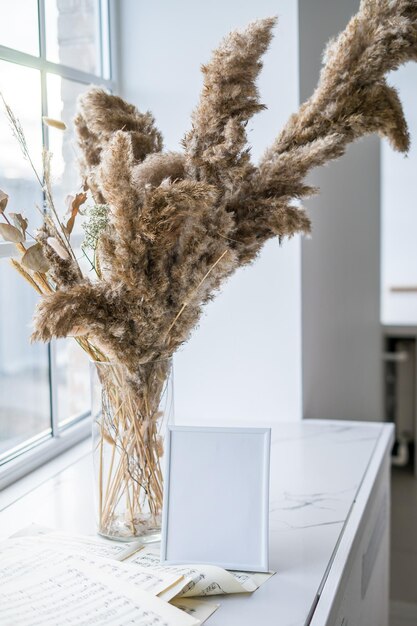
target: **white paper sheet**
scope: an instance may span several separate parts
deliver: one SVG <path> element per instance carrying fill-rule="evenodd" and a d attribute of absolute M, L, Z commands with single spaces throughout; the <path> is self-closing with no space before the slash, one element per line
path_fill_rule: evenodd
<path fill-rule="evenodd" d="M 256 590 L 258 586 L 249 575 L 238 573 L 237 577 L 234 574 L 216 566 L 206 565 L 193 565 L 187 566 L 181 565 L 177 566 L 173 565 L 167 566 L 160 563 L 159 552 L 154 548 L 146 546 L 144 549 L 127 558 L 125 562 L 132 563 L 144 568 L 148 567 L 155 572 L 174 572 L 183 576 L 185 580 L 185 584 L 178 594 L 178 597 L 188 597 L 252 592 Z"/>
<path fill-rule="evenodd" d="M 255 585 L 255 589 L 259 588 L 259 587 L 276 573 L 274 571 L 266 572 L 267 573 L 250 572 L 252 573 L 231 571 L 230 573 L 242 584 L 246 584 L 246 580 L 250 579 L 251 583 Z"/>
<path fill-rule="evenodd" d="M 143 547 L 143 544 L 139 541 L 125 543 L 102 539 L 96 537 L 60 532 L 33 524 L 19 531 L 11 536 L 10 539 L 14 539 L 26 537 L 35 537 L 38 543 L 50 546 L 54 544 L 61 548 L 65 547 L 71 550 L 86 554 L 96 555 L 95 556 L 112 558 L 118 560 L 123 560 L 130 555 Z"/>
<path fill-rule="evenodd" d="M 39 542 L 39 537 L 20 537 L 22 538 L 10 539 L 0 543 L 0 580 L 2 584 L 16 579 L 16 577 L 21 576 L 55 567 L 69 554 L 68 546 L 60 547 L 53 542 L 49 545 L 45 542 Z M 110 575 L 115 579 L 130 583 L 141 589 L 145 590 L 155 596 L 166 591 L 165 599 L 170 599 L 176 595 L 178 582 L 184 587 L 184 581 L 181 575 L 173 572 L 155 572 L 147 568 L 143 568 L 139 566 L 89 554 L 77 554 L 80 563 L 95 568 L 97 572 Z M 175 590 L 170 592 L 170 588 Z"/>
<path fill-rule="evenodd" d="M 160 564 L 159 547 L 153 546 L 144 546 L 139 542 L 134 542 L 127 544 L 107 541 L 93 537 L 78 535 L 71 535 L 35 525 L 30 525 L 17 533 L 12 537 L 31 537 L 36 536 L 37 542 L 51 547 L 55 545 L 58 549 L 67 548 L 77 552 L 90 554 L 96 556 L 106 556 L 122 561 L 136 564 L 143 568 L 152 568 L 160 573 L 175 574 L 185 577 L 162 592 L 158 593 L 160 597 L 167 601 L 175 597 L 192 597 L 208 595 L 220 595 L 234 593 L 249 593 L 255 591 L 258 587 L 272 576 L 273 572 L 265 573 L 229 572 L 218 567 L 201 565 L 179 566 L 166 566 Z"/>
<path fill-rule="evenodd" d="M 221 606 L 199 598 L 178 598 L 171 601 L 171 604 L 193 616 L 195 618 L 202 624 Z"/>
<path fill-rule="evenodd" d="M 21 572 L 15 567 L 14 578 L 0 585 L 0 623 L 4 626 L 55 626 L 63 624 L 67 626 L 126 626 L 130 624 L 137 624 L 141 626 L 197 626 L 200 622 L 190 615 L 170 605 L 122 578 L 116 576 L 110 571 L 103 571 L 83 560 L 80 556 L 61 553 L 58 564 L 53 558 L 49 566 L 35 572 L 27 573 L 24 565 Z"/>
<path fill-rule="evenodd" d="M 157 584 L 145 587 L 153 593 L 157 592 L 159 597 L 165 601 L 169 601 L 202 596 L 236 593 L 249 593 L 254 591 L 272 576 L 273 572 L 265 573 L 229 572 L 218 567 L 202 565 L 178 566 L 166 566 L 160 564 L 159 551 L 159 545 L 145 546 L 138 541 L 127 544 L 94 537 L 78 535 L 72 535 L 32 524 L 16 533 L 13 537 L 36 537 L 41 539 L 39 545 L 58 550 L 70 550 L 74 553 L 87 554 L 91 556 L 108 557 L 139 568 L 138 577 L 136 582 L 140 587 L 143 583 L 142 572 L 151 571 L 154 577 L 160 576 L 166 585 L 164 589 L 160 589 Z M 198 619 L 206 619 L 214 610 L 206 608 L 204 613 L 204 606 L 208 604 L 200 601 L 202 612 L 197 614 Z M 170 585 L 173 576 L 176 581 Z M 216 606 L 209 603 L 210 607 Z"/>

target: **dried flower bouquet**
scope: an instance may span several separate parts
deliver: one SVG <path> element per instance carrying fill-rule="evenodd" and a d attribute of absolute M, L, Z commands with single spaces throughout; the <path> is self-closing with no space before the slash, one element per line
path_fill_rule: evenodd
<path fill-rule="evenodd" d="M 193 112 L 191 130 L 184 136 L 182 152 L 164 152 L 161 136 L 150 113 L 143 114 L 120 98 L 93 88 L 81 98 L 75 124 L 78 134 L 84 190 L 74 198 L 68 223 L 62 224 L 53 204 L 47 155 L 43 186 L 48 207 L 43 227 L 35 234 L 36 243 L 28 248 L 25 241 L 27 223 L 21 215 L 12 215 L 13 225 L 2 210 L 7 223 L 1 226 L 0 234 L 17 245 L 22 257 L 12 263 L 42 296 L 35 314 L 33 339 L 42 341 L 73 335 L 94 361 L 114 361 L 121 367 L 130 391 L 121 393 L 114 384 L 107 389 L 113 414 L 121 416 L 115 430 L 102 427 L 102 440 L 114 442 L 117 429 L 130 434 L 123 444 L 116 476 L 110 479 L 110 499 L 103 504 L 102 518 L 109 519 L 124 486 L 135 483 L 129 498 L 131 509 L 142 488 L 160 510 L 161 497 L 159 458 L 161 445 L 157 427 L 159 399 L 170 366 L 161 366 L 187 338 L 198 322 L 203 307 L 227 277 L 240 267 L 253 261 L 267 240 L 310 232 L 310 220 L 296 202 L 318 191 L 304 182 L 309 170 L 341 156 L 349 143 L 374 131 L 387 138 L 395 149 L 406 152 L 410 141 L 398 94 L 386 83 L 385 74 L 417 56 L 417 2 L 413 0 L 364 0 L 344 31 L 328 45 L 318 86 L 309 100 L 294 114 L 256 166 L 251 160 L 245 129 L 250 117 L 263 109 L 255 83 L 262 65 L 260 60 L 270 42 L 275 18 L 263 19 L 227 36 L 203 68 L 204 85 L 198 106 Z M 95 202 L 86 225 L 86 243 L 93 252 L 94 278 L 82 274 L 70 242 L 71 229 L 88 191 Z M 18 121 L 7 111 L 26 156 L 28 152 Z M 140 455 L 145 444 L 147 450 L 146 473 Z M 139 473 L 132 471 L 132 458 L 139 467 Z M 132 512 L 130 523 L 135 528 L 136 512 Z"/>

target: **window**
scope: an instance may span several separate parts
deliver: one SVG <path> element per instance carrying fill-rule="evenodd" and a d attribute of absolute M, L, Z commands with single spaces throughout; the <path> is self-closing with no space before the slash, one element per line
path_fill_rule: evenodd
<path fill-rule="evenodd" d="M 41 171 L 41 155 L 43 145 L 52 152 L 52 171 L 56 204 L 63 212 L 66 195 L 77 191 L 80 183 L 71 128 L 78 96 L 93 83 L 114 89 L 115 83 L 110 56 L 110 17 L 108 0 L 15 0 L 11 3 L 0 0 L 0 90 L 22 124 L 35 166 Z M 30 324 L 37 295 L 10 265 L 9 260 L 15 251 L 12 244 L 0 243 L 0 487 L 9 483 L 86 435 L 89 428 L 86 418 L 89 405 L 89 379 L 87 358 L 72 339 L 53 342 L 50 346 L 29 344 Z M 25 213 L 32 227 L 42 219 L 35 206 L 42 204 L 41 190 L 28 164 L 24 159 L 4 115 L 0 112 L 0 188 L 9 194 L 8 211 Z M 65 122 L 69 130 L 64 133 L 41 125 L 42 114 Z M 73 246 L 81 237 L 80 231 L 76 231 L 72 239 Z"/>

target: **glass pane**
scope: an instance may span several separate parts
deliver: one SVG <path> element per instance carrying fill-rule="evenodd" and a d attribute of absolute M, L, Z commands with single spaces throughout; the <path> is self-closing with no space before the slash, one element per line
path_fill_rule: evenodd
<path fill-rule="evenodd" d="M 73 338 L 56 341 L 55 346 L 56 377 L 57 385 L 58 421 L 59 427 L 63 427 L 89 411 L 90 400 L 89 397 L 89 365 L 88 358 L 84 352 Z"/>
<path fill-rule="evenodd" d="M 40 73 L 36 70 L 0 60 L 0 90 L 9 106 L 22 125 L 31 158 L 39 174 L 42 170 L 42 137 Z M 2 106 L 0 106 L 0 136 L 2 141 L 0 155 L 0 188 L 9 195 L 8 211 L 23 213 L 29 220 L 29 232 L 43 220 L 35 205 L 42 206 L 42 192 L 28 161 L 24 157 L 7 119 Z"/>
<path fill-rule="evenodd" d="M 73 125 L 73 119 L 76 113 L 76 102 L 79 95 L 88 88 L 88 86 L 53 75 L 47 75 L 48 115 L 53 118 L 61 120 L 67 125 L 67 130 L 63 132 L 57 129 L 49 128 L 49 146 L 52 153 L 52 167 L 54 199 L 58 211 L 61 216 L 66 209 L 66 199 L 68 195 L 74 195 L 81 190 L 82 184 L 78 169 L 76 140 Z M 82 217 L 78 216 L 74 228 L 73 234 L 82 232 L 81 223 Z"/>
<path fill-rule="evenodd" d="M 0 45 L 6 46 L 30 54 L 37 56 L 39 55 L 39 38 L 38 15 L 38 4 L 37 0 L 0 0 Z"/>
<path fill-rule="evenodd" d="M 50 414 L 48 348 L 42 344 L 30 344 L 31 320 L 34 307 L 38 297 L 31 286 L 14 270 L 7 259 L 1 259 L 0 264 L 0 437 L 0 458 L 16 446 L 37 435 L 50 433 Z"/>
<path fill-rule="evenodd" d="M 100 51 L 99 0 L 45 0 L 46 46 L 48 60 L 75 68 L 79 70 L 98 75 L 101 75 Z"/>
<path fill-rule="evenodd" d="M 78 170 L 76 140 L 73 125 L 73 119 L 76 113 L 76 103 L 78 96 L 89 87 L 87 86 L 52 74 L 47 76 L 48 110 L 48 115 L 53 118 L 61 120 L 66 124 L 67 130 L 63 132 L 53 128 L 48 128 L 50 149 L 52 153 L 52 166 L 54 199 L 58 212 L 62 215 L 66 209 L 66 199 L 67 195 L 73 195 L 81 190 L 81 181 Z M 73 338 L 56 341 L 55 349 L 58 413 L 58 423 L 60 427 L 64 426 L 89 410 L 89 375 L 88 358 Z M 76 221 L 72 235 L 72 240 L 83 232 L 81 225 L 83 217 L 79 215 Z M 88 271 L 89 267 L 81 251 L 77 249 L 76 254 L 83 269 Z"/>

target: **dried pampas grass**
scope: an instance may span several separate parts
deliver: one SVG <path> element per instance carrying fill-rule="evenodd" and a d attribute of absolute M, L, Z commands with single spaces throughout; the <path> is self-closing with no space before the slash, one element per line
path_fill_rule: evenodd
<path fill-rule="evenodd" d="M 75 123 L 78 135 L 84 190 L 90 190 L 95 204 L 85 227 L 88 243 L 93 249 L 94 278 L 83 276 L 68 245 L 70 232 L 47 220 L 37 238 L 54 284 L 37 305 L 33 338 L 45 341 L 82 331 L 86 344 L 97 346 L 100 352 L 124 365 L 133 384 L 142 363 L 171 356 L 186 339 L 198 322 L 203 306 L 237 268 L 253 261 L 267 240 L 310 232 L 310 220 L 298 201 L 318 191 L 304 182 L 310 170 L 342 155 L 349 143 L 371 132 L 387 138 L 396 150 L 406 151 L 410 142 L 398 94 L 386 83 L 386 74 L 406 62 L 417 58 L 417 2 L 410 0 L 364 0 L 344 31 L 328 45 L 318 86 L 310 99 L 292 116 L 257 165 L 251 161 L 246 132 L 247 123 L 254 114 L 264 110 L 255 84 L 277 20 L 271 18 L 255 21 L 244 30 L 228 34 L 203 69 L 204 84 L 199 103 L 192 114 L 191 129 L 184 137 L 182 152 L 163 152 L 162 138 L 150 113 L 140 113 L 134 106 L 99 89 L 92 89 L 81 98 Z"/>
<path fill-rule="evenodd" d="M 410 142 L 397 92 L 386 83 L 385 75 L 403 63 L 417 58 L 417 2 L 413 0 L 364 0 L 347 27 L 328 47 L 319 83 L 312 97 L 293 115 L 257 165 L 252 162 L 245 129 L 250 118 L 263 109 L 256 86 L 262 58 L 270 43 L 275 18 L 259 20 L 225 38 L 204 69 L 204 88 L 192 118 L 191 130 L 184 136 L 182 152 L 163 152 L 162 138 L 150 113 L 140 113 L 135 107 L 99 89 L 92 89 L 81 98 L 75 122 L 81 154 L 82 189 L 69 202 L 67 218 L 60 220 L 51 192 L 50 154 L 43 154 L 44 179 L 34 169 L 22 128 L 8 105 L 5 110 L 22 150 L 43 189 L 47 207 L 44 224 L 31 241 L 27 221 L 19 214 L 6 215 L 8 195 L 0 191 L 1 236 L 14 243 L 21 257 L 11 260 L 17 271 L 41 294 L 34 318 L 33 340 L 46 340 L 72 335 L 95 363 L 101 386 L 101 410 L 93 417 L 100 428 L 96 451 L 99 457 L 99 528 L 105 535 L 117 534 L 122 523 L 132 536 L 158 526 L 162 503 L 161 430 L 171 357 L 198 323 L 204 304 L 211 299 L 221 285 L 237 268 L 253 261 L 267 240 L 310 232 L 310 220 L 297 202 L 317 191 L 304 182 L 309 170 L 341 156 L 349 143 L 374 131 L 388 139 L 396 150 L 406 151 Z M 83 274 L 70 240 L 78 213 L 85 212 L 83 252 L 90 264 L 90 272 Z M 59 120 L 43 119 L 56 133 L 66 130 Z M 109 468 L 103 463 L 106 445 L 111 449 Z M 127 509 L 118 514 L 118 502 L 126 502 Z M 94 203 L 85 209 L 88 192 Z"/>

